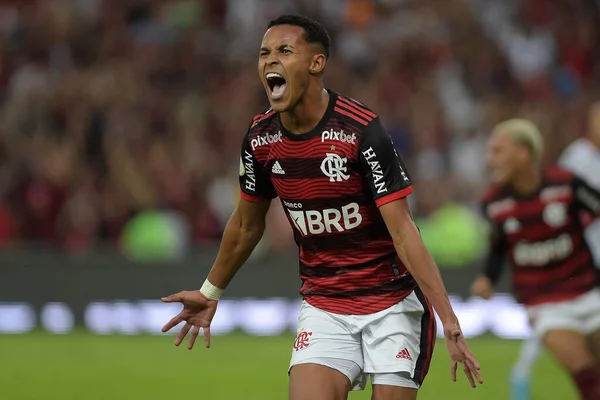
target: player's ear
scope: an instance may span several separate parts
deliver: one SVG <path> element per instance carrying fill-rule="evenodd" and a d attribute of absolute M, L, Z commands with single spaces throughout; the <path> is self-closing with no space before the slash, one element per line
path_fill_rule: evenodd
<path fill-rule="evenodd" d="M 517 150 L 517 156 L 520 161 L 521 162 L 526 163 L 530 161 L 533 161 L 531 152 L 524 146 L 518 146 Z"/>
<path fill-rule="evenodd" d="M 326 63 L 326 59 L 324 54 L 320 53 L 315 53 L 312 58 L 311 63 L 309 67 L 309 72 L 314 75 L 317 75 L 323 72 Z"/>

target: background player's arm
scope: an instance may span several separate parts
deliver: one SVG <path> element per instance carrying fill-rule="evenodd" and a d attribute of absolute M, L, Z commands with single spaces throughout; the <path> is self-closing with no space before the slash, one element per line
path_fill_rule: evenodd
<path fill-rule="evenodd" d="M 490 238 L 490 247 L 485 260 L 483 275 L 488 278 L 493 285 L 496 285 L 501 275 L 505 261 L 506 252 L 504 235 L 502 229 L 496 224 L 492 223 Z"/>
<path fill-rule="evenodd" d="M 577 206 L 581 209 L 591 213 L 594 217 L 600 217 L 600 192 L 586 183 L 583 179 L 575 178 L 573 182 L 573 186 L 575 201 Z"/>
<path fill-rule="evenodd" d="M 237 272 L 252 253 L 264 234 L 267 213 L 272 199 L 276 197 L 276 193 L 267 175 L 260 164 L 256 159 L 246 136 L 242 146 L 239 171 L 240 193 L 241 197 L 237 206 L 229 220 L 225 228 L 220 248 L 212 268 L 208 276 L 208 281 L 213 285 L 221 289 L 225 289 Z"/>
<path fill-rule="evenodd" d="M 578 162 L 578 156 L 581 156 L 577 150 L 577 147 L 575 143 L 573 143 L 565 149 L 558 160 L 558 164 L 560 167 L 573 172 L 577 171 L 580 165 L 580 159 Z"/>
<path fill-rule="evenodd" d="M 472 286 L 472 293 L 477 296 L 487 299 L 492 298 L 494 287 L 498 282 L 502 272 L 505 261 L 506 254 L 505 237 L 502 228 L 494 222 L 490 221 L 491 226 L 490 237 L 490 245 L 484 263 L 483 273 L 477 277 Z"/>
<path fill-rule="evenodd" d="M 425 294 L 429 299 L 444 323 L 457 324 L 457 319 L 453 311 L 438 269 L 422 240 L 419 232 L 412 218 L 408 202 L 406 198 L 412 191 L 412 184 L 400 157 L 396 153 L 392 140 L 380 121 L 376 119 L 370 123 L 359 144 L 359 161 L 361 170 L 366 180 L 366 185 L 379 208 L 388 229 L 393 239 L 398 255 L 414 277 Z"/>

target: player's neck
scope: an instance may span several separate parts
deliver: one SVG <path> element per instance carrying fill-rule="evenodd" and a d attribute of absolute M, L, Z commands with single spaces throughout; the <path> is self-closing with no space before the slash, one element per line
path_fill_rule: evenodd
<path fill-rule="evenodd" d="M 519 194 L 525 196 L 530 195 L 538 191 L 541 185 L 541 176 L 540 172 L 536 169 L 531 169 L 522 172 L 517 175 L 512 182 L 512 186 L 515 191 Z"/>
<path fill-rule="evenodd" d="M 294 134 L 302 134 L 310 131 L 317 126 L 323 117 L 328 107 L 330 95 L 323 87 L 313 90 L 307 90 L 303 98 L 298 105 L 295 106 L 293 110 L 286 112 L 280 114 L 281 122 L 288 131 Z"/>

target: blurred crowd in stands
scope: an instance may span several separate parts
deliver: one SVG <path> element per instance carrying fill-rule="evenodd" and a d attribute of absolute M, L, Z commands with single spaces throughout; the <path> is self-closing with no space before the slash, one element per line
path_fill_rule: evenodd
<path fill-rule="evenodd" d="M 163 228 L 176 231 L 176 240 L 182 248 L 218 240 L 238 197 L 237 175 L 240 143 L 252 116 L 269 108 L 257 77 L 256 60 L 261 37 L 269 20 L 283 13 L 296 12 L 317 18 L 331 30 L 334 56 L 328 61 L 327 86 L 366 103 L 382 117 L 407 164 L 417 190 L 411 200 L 416 214 L 424 221 L 444 204 L 457 204 L 476 213 L 478 197 L 487 179 L 483 152 L 492 125 L 511 116 L 527 117 L 538 123 L 547 140 L 546 163 L 554 162 L 566 144 L 585 134 L 587 105 L 598 99 L 600 10 L 595 0 L 66 0 L 0 0 L 0 245 L 30 242 L 62 247 L 76 253 L 109 241 L 119 245 L 135 216 L 160 213 Z M 265 244 L 270 250 L 289 250 L 293 245 L 287 221 L 275 201 Z M 140 223 L 126 235 L 143 237 L 152 224 Z"/>

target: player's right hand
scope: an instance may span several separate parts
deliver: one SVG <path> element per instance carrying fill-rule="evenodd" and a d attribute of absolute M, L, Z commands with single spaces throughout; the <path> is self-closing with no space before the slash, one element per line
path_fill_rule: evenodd
<path fill-rule="evenodd" d="M 485 276 L 477 277 L 472 286 L 471 291 L 473 295 L 480 297 L 487 300 L 491 298 L 494 294 L 494 290 L 493 285 L 489 278 Z"/>
<path fill-rule="evenodd" d="M 183 321 L 186 322 L 174 342 L 175 346 L 179 346 L 182 342 L 192 328 L 192 332 L 188 342 L 188 350 L 192 349 L 201 327 L 204 334 L 204 339 L 206 348 L 210 348 L 210 325 L 216 311 L 218 301 L 206 299 L 199 291 L 183 291 L 160 299 L 166 303 L 180 302 L 183 306 L 182 311 L 163 326 L 162 332 L 168 331 Z"/>

